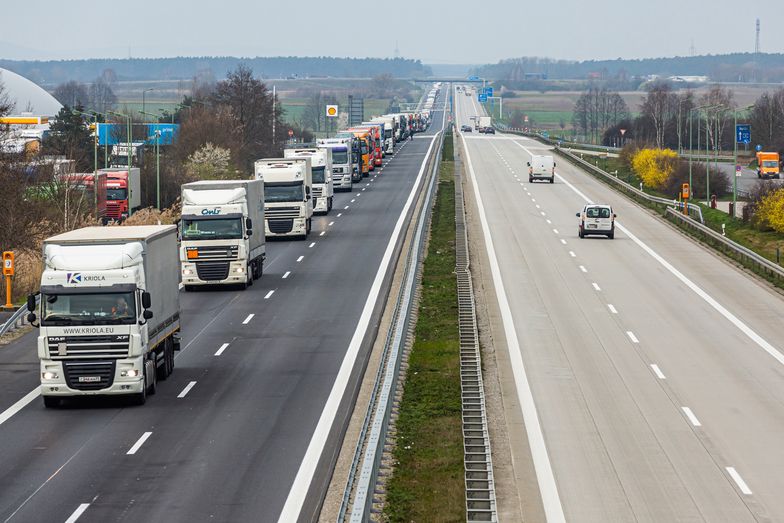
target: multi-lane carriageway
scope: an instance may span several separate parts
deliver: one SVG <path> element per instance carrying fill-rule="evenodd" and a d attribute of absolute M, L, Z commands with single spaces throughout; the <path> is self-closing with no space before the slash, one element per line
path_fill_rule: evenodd
<path fill-rule="evenodd" d="M 495 332 L 500 378 L 512 384 L 505 402 L 517 477 L 524 477 L 525 454 L 531 454 L 533 480 L 543 502 L 537 508 L 524 499 L 522 512 L 554 521 L 784 521 L 784 302 L 782 296 L 557 156 L 556 183 L 528 184 L 526 163 L 532 154 L 553 154 L 536 141 L 504 134 L 490 136 L 464 133 L 469 192 L 475 201 L 478 235 L 497 297 L 491 304 L 501 319 Z M 587 201 L 612 204 L 619 217 L 615 239 L 578 239 L 576 214 Z M 480 111 L 473 97 L 455 95 L 458 126 Z M 498 497 L 501 512 L 516 513 L 509 501 Z M 514 449 L 526 436 L 530 447 Z M 524 419 L 525 429 L 513 435 Z"/>
<path fill-rule="evenodd" d="M 35 390 L 39 382 L 34 332 L 0 349 L 0 521 L 24 522 L 91 521 L 291 521 L 312 519 L 325 492 L 339 444 L 387 291 L 397 246 L 423 180 L 425 159 L 443 125 L 443 91 L 430 130 L 399 146 L 396 152 L 350 193 L 336 193 L 331 214 L 315 217 L 308 241 L 268 242 L 264 276 L 247 290 L 182 293 L 181 300 L 183 324 L 183 351 L 177 355 L 175 372 L 143 407 L 124 407 L 116 401 L 79 402 L 71 408 L 45 409 Z"/>

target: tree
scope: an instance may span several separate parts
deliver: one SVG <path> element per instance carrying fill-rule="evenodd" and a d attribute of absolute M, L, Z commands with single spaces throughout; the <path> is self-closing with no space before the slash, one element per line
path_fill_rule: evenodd
<path fill-rule="evenodd" d="M 675 169 L 677 158 L 677 154 L 673 151 L 669 149 L 657 149 L 642 149 L 635 154 L 632 160 L 632 165 L 635 171 L 646 185 L 658 189 L 664 186 Z"/>
<path fill-rule="evenodd" d="M 677 97 L 672 91 L 672 86 L 667 82 L 655 82 L 649 88 L 646 96 L 641 105 L 641 110 L 642 116 L 648 118 L 652 124 L 655 137 L 655 146 L 659 149 L 663 148 L 665 144 L 665 130 L 668 123 L 676 112 Z"/>
<path fill-rule="evenodd" d="M 781 88 L 772 93 L 764 92 L 756 101 L 750 115 L 750 122 L 752 130 L 752 138 L 754 143 L 760 144 L 768 150 L 772 149 L 784 151 L 784 88 Z"/>
<path fill-rule="evenodd" d="M 761 200 L 757 207 L 756 218 L 759 222 L 768 226 L 775 231 L 780 233 L 784 233 L 784 189 L 780 188 L 770 192 L 765 196 Z"/>
<path fill-rule="evenodd" d="M 716 151 L 721 151 L 725 136 L 725 131 L 728 127 L 728 123 L 735 107 L 733 92 L 727 88 L 716 85 L 711 87 L 707 93 L 700 97 L 700 105 L 705 106 L 712 106 L 706 110 L 707 117 L 706 129 L 709 142 L 711 147 Z M 731 142 L 734 136 L 734 129 L 731 135 L 727 141 Z"/>
<path fill-rule="evenodd" d="M 89 92 L 89 108 L 99 112 L 104 113 L 114 108 L 117 102 L 117 98 L 113 91 L 110 83 L 103 77 L 99 77 L 90 85 Z"/>
<path fill-rule="evenodd" d="M 600 88 L 593 86 L 579 97 L 574 107 L 573 124 L 588 139 L 589 135 L 592 143 L 597 143 L 602 134 L 609 128 L 614 126 L 629 116 L 628 106 L 619 94 L 608 90 L 604 87 Z"/>
<path fill-rule="evenodd" d="M 62 105 L 72 107 L 80 106 L 85 107 L 90 103 L 90 99 L 87 87 L 83 84 L 73 80 L 59 84 L 55 89 L 53 95 Z"/>
<path fill-rule="evenodd" d="M 83 172 L 92 171 L 94 166 L 94 141 L 90 131 L 79 112 L 84 110 L 82 106 L 77 106 L 73 112 L 67 104 L 60 111 L 51 125 L 49 135 L 43 140 L 42 148 L 45 153 L 51 155 L 63 155 L 67 158 L 75 161 L 77 172 Z"/>

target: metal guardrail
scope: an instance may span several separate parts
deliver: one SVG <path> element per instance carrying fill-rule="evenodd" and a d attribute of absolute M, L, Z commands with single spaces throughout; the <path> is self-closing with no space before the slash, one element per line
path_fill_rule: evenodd
<path fill-rule="evenodd" d="M 462 424 L 464 447 L 464 469 L 466 493 L 466 522 L 498 522 L 494 475 L 485 400 L 474 291 L 470 270 L 470 263 L 461 167 L 456 158 L 455 182 L 456 262 L 455 274 L 457 279 L 462 413 Z"/>
<path fill-rule="evenodd" d="M 727 255 L 746 265 L 753 266 L 770 277 L 780 281 L 784 281 L 784 267 L 729 239 L 716 231 L 681 214 L 672 208 L 668 208 L 665 212 L 665 217 L 696 233 L 704 240 L 712 244 Z"/>
<path fill-rule="evenodd" d="M 384 455 L 388 448 L 385 444 L 391 419 L 400 395 L 397 387 L 402 364 L 413 335 L 413 317 L 418 299 L 417 287 L 421 277 L 422 260 L 424 256 L 425 236 L 437 180 L 444 135 L 442 131 L 426 168 L 429 175 L 427 191 L 418 222 L 411 249 L 408 254 L 401 289 L 397 299 L 391 325 L 386 338 L 379 368 L 376 375 L 374 386 L 357 443 L 337 519 L 341 523 L 347 519 L 353 523 L 369 521 L 373 510 L 374 494 L 379 478 L 379 473 Z"/>
<path fill-rule="evenodd" d="M 26 317 L 29 312 L 27 305 L 25 305 L 16 310 L 12 315 L 0 328 L 0 336 L 1 336 L 27 323 L 26 321 Z M 40 295 L 36 295 L 36 303 L 39 303 L 40 299 Z"/>
<path fill-rule="evenodd" d="M 628 183 L 618 178 L 617 176 L 607 172 L 577 156 L 572 153 L 557 146 L 555 146 L 554 150 L 571 161 L 599 175 L 619 187 L 621 191 L 633 198 L 674 208 L 683 209 L 683 203 L 670 199 L 650 195 Z M 704 225 L 704 220 L 700 206 L 696 204 L 688 203 L 688 207 L 689 215 L 694 215 L 698 218 L 700 223 Z"/>

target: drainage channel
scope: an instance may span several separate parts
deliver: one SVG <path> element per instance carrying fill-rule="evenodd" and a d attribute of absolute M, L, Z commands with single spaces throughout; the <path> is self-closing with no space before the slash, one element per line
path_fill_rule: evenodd
<path fill-rule="evenodd" d="M 404 378 L 407 366 L 408 354 L 413 343 L 416 314 L 420 297 L 419 284 L 421 280 L 426 236 L 437 182 L 443 139 L 443 132 L 435 143 L 429 166 L 425 199 L 417 220 L 416 231 L 407 257 L 402 286 L 398 295 L 390 328 L 385 341 L 381 364 L 375 379 L 375 383 L 358 441 L 337 519 L 338 523 L 349 522 L 380 521 L 387 479 L 392 468 L 392 446 L 396 435 L 395 426 L 399 404 L 402 398 L 402 388 L 398 386 Z"/>
<path fill-rule="evenodd" d="M 456 276 L 457 280 L 462 401 L 462 426 L 464 442 L 464 452 L 466 499 L 466 516 L 468 522 L 498 522 L 490 442 L 486 412 L 474 294 L 471 276 L 469 269 L 470 264 L 465 214 L 464 194 L 462 188 L 462 166 L 458 155 L 455 155 Z"/>

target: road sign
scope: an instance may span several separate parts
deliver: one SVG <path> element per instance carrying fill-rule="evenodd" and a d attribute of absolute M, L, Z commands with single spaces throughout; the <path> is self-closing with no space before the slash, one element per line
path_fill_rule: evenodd
<path fill-rule="evenodd" d="M 485 87 L 484 90 L 484 94 L 488 97 L 492 97 L 494 94 L 494 88 L 492 87 Z"/>
<path fill-rule="evenodd" d="M 3 274 L 6 276 L 14 276 L 14 253 L 11 251 L 6 251 L 2 253 L 3 265 Z"/>
<path fill-rule="evenodd" d="M 479 79 L 479 77 L 474 75 L 470 76 L 468 78 L 469 81 L 478 81 Z"/>
<path fill-rule="evenodd" d="M 762 146 L 758 144 L 757 146 L 756 144 L 755 150 L 758 152 L 762 151 Z"/>
<path fill-rule="evenodd" d="M 735 167 L 735 171 L 736 177 L 741 177 L 742 175 L 742 170 L 741 165 L 736 165 Z"/>
<path fill-rule="evenodd" d="M 482 93 L 478 95 L 478 100 L 480 103 L 484 103 L 487 102 L 487 95 Z"/>
<path fill-rule="evenodd" d="M 549 139 L 549 133 L 548 131 L 544 131 L 540 134 L 546 139 Z"/>
<path fill-rule="evenodd" d="M 327 105 L 326 108 L 326 116 L 331 118 L 338 117 L 338 105 Z"/>
<path fill-rule="evenodd" d="M 739 143 L 749 144 L 751 140 L 751 126 L 748 124 L 736 124 L 736 142 Z"/>

